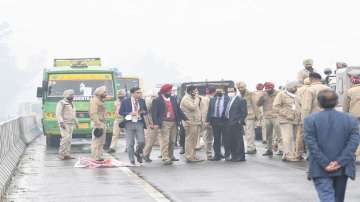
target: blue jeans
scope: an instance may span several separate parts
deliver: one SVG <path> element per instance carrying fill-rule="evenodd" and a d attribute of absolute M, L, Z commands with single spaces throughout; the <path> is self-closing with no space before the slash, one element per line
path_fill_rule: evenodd
<path fill-rule="evenodd" d="M 346 188 L 348 177 L 346 176 L 339 176 L 337 177 L 319 178 L 315 178 L 313 179 L 315 187 L 317 191 L 319 198 L 321 202 L 342 202 L 344 201 Z"/>

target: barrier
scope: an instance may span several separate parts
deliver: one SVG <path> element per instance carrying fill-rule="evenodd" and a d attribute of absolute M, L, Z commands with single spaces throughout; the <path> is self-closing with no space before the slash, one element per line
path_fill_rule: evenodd
<path fill-rule="evenodd" d="M 38 126 L 35 116 L 24 116 L 1 123 L 0 124 L 0 202 L 6 191 L 7 184 L 8 185 L 21 157 L 25 150 L 27 145 L 31 143 L 35 139 L 41 135 L 41 131 Z"/>

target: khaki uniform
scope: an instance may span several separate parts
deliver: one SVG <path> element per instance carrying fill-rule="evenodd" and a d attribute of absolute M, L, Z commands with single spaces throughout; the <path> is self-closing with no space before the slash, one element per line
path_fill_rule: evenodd
<path fill-rule="evenodd" d="M 297 76 L 297 80 L 301 83 L 304 83 L 304 80 L 309 77 L 310 73 L 311 72 L 306 69 L 302 69 L 302 70 L 298 72 Z"/>
<path fill-rule="evenodd" d="M 213 131 L 211 126 L 210 125 L 206 126 L 206 121 L 210 103 L 210 96 L 205 96 L 201 97 L 201 105 L 200 103 L 201 117 L 202 127 L 203 141 L 205 144 L 206 155 L 208 159 L 212 157 L 212 151 L 213 135 Z M 199 137 L 198 146 L 200 143 L 200 139 Z"/>
<path fill-rule="evenodd" d="M 115 150 L 118 142 L 120 138 L 121 135 L 124 135 L 124 129 L 120 128 L 120 126 L 119 125 L 123 118 L 124 117 L 120 116 L 119 111 L 121 106 L 121 102 L 118 98 L 114 103 L 115 109 L 115 118 L 113 126 L 113 130 L 112 139 L 111 143 L 110 148 L 111 149 Z"/>
<path fill-rule="evenodd" d="M 95 90 L 95 95 L 90 101 L 90 108 L 89 112 L 90 118 L 92 122 L 92 139 L 91 150 L 92 158 L 96 160 L 98 160 L 102 159 L 103 151 L 103 147 L 105 143 L 106 137 L 106 111 L 104 103 L 100 96 L 104 91 L 105 93 L 105 88 L 101 87 Z M 95 137 L 94 134 L 94 129 L 96 128 L 102 128 L 103 130 L 103 135 L 100 137 Z"/>
<path fill-rule="evenodd" d="M 160 135 L 160 129 L 153 129 L 149 127 L 147 127 L 147 128 L 145 131 L 145 146 L 143 150 L 143 153 L 145 157 L 150 157 L 152 150 L 152 149 Z M 151 118 L 152 108 L 152 103 L 155 98 L 149 98 L 151 99 L 146 99 L 146 105 L 148 110 L 148 114 L 144 117 L 146 125 L 149 126 L 153 125 L 152 116 Z"/>
<path fill-rule="evenodd" d="M 360 126 L 360 84 L 358 84 L 353 87 L 349 89 L 346 93 L 344 97 L 343 104 L 343 110 L 344 112 L 348 112 L 355 117 L 358 118 L 359 124 L 359 128 Z M 357 161 L 360 161 L 360 146 L 359 146 L 356 152 L 356 155 Z"/>
<path fill-rule="evenodd" d="M 259 107 L 262 106 L 264 119 L 264 124 L 266 132 L 267 145 L 267 149 L 271 151 L 273 147 L 278 147 L 279 150 L 282 150 L 281 137 L 281 133 L 279 124 L 276 112 L 273 109 L 273 103 L 275 99 L 275 98 L 279 92 L 276 90 L 273 94 L 269 95 L 266 93 L 260 98 L 257 104 Z"/>
<path fill-rule="evenodd" d="M 256 107 L 259 113 L 259 116 L 257 122 L 257 126 L 261 126 L 262 128 L 262 140 L 265 141 L 266 141 L 266 130 L 264 125 L 263 112 L 262 108 L 261 108 L 256 105 Z M 261 97 L 265 94 L 265 92 L 261 90 L 258 90 L 254 92 L 253 91 L 255 99 L 255 103 L 257 103 Z"/>
<path fill-rule="evenodd" d="M 312 113 L 321 111 L 317 98 L 319 93 L 320 92 L 327 89 L 331 89 L 329 87 L 318 82 L 313 84 L 308 88 L 304 91 L 304 94 L 301 103 L 302 103 L 301 110 L 302 117 L 305 118 Z"/>
<path fill-rule="evenodd" d="M 301 158 L 305 148 L 304 143 L 304 130 L 303 126 L 304 118 L 304 114 L 301 113 L 302 105 L 303 105 L 302 100 L 304 99 L 302 99 L 306 90 L 306 89 L 310 87 L 310 85 L 304 85 L 298 89 L 296 93 L 296 96 L 295 100 L 296 106 L 297 111 L 300 112 L 300 121 L 296 137 L 295 150 L 297 159 Z"/>
<path fill-rule="evenodd" d="M 77 123 L 76 114 L 76 110 L 74 104 L 69 102 L 65 97 L 64 99 L 58 102 L 56 109 L 56 117 L 58 121 L 59 124 L 64 122 L 65 126 L 65 129 L 64 129 L 60 127 L 61 139 L 60 143 L 59 152 L 60 157 L 70 156 L 71 147 L 72 135 L 75 123 L 76 125 Z"/>
<path fill-rule="evenodd" d="M 277 113 L 282 137 L 283 149 L 283 160 L 296 160 L 295 149 L 295 145 L 296 133 L 297 133 L 300 121 L 300 113 L 296 109 L 295 98 L 295 94 L 292 94 L 286 91 L 281 91 L 276 97 L 273 104 L 274 109 Z"/>
<path fill-rule="evenodd" d="M 246 90 L 244 95 L 243 96 L 247 103 L 247 111 L 248 113 L 245 121 L 246 125 L 244 126 L 246 142 L 247 142 L 247 152 L 250 152 L 256 150 L 255 139 L 255 133 L 256 121 L 259 120 L 260 114 L 259 109 L 256 104 L 257 98 L 254 93 L 250 92 Z"/>
<path fill-rule="evenodd" d="M 202 120 L 201 116 L 202 118 L 200 107 L 200 98 L 198 97 L 193 98 L 188 94 L 186 94 L 181 101 L 180 105 L 180 109 L 181 109 L 188 120 L 187 121 L 183 121 L 183 125 L 185 130 L 186 135 L 185 140 L 185 155 L 186 159 L 190 161 L 199 159 L 196 156 L 196 146 L 198 138 L 201 128 Z"/>

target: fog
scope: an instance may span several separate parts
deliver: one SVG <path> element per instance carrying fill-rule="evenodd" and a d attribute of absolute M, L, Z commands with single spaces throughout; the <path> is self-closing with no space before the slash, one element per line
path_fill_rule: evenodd
<path fill-rule="evenodd" d="M 0 66 L 2 71 L 0 75 L 1 98 L 0 102 L 2 119 L 15 115 L 19 102 L 35 100 L 35 87 L 41 83 L 41 70 L 52 65 L 53 58 L 92 57 L 101 57 L 104 66 L 117 67 L 125 74 L 143 76 L 146 90 L 150 90 L 160 83 L 171 82 L 229 79 L 245 81 L 251 90 L 257 82 L 272 81 L 279 85 L 296 78 L 296 73 L 302 68 L 302 60 L 309 57 L 314 59 L 316 69 L 321 72 L 326 67 L 334 68 L 337 61 L 344 61 L 351 65 L 360 65 L 360 60 L 356 49 L 360 44 L 360 31 L 357 13 L 360 4 L 354 0 L 343 1 L 307 0 L 296 1 L 276 0 L 271 1 L 265 0 L 152 0 L 81 0 L 77 1 L 63 0 L 48 1 L 44 0 L 21 1 L 17 0 L 1 0 L 0 5 Z"/>

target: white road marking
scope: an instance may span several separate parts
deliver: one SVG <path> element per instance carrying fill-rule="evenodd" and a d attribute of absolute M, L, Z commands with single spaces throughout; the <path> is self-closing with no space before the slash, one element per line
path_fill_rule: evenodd
<path fill-rule="evenodd" d="M 127 167 L 119 167 L 118 169 L 129 176 L 136 184 L 143 188 L 143 189 L 146 193 L 150 195 L 151 198 L 158 202 L 168 202 L 172 201 L 170 200 L 163 194 L 150 184 L 140 177 L 130 169 Z M 114 159 L 114 157 L 110 155 L 104 153 L 105 158 Z"/>

